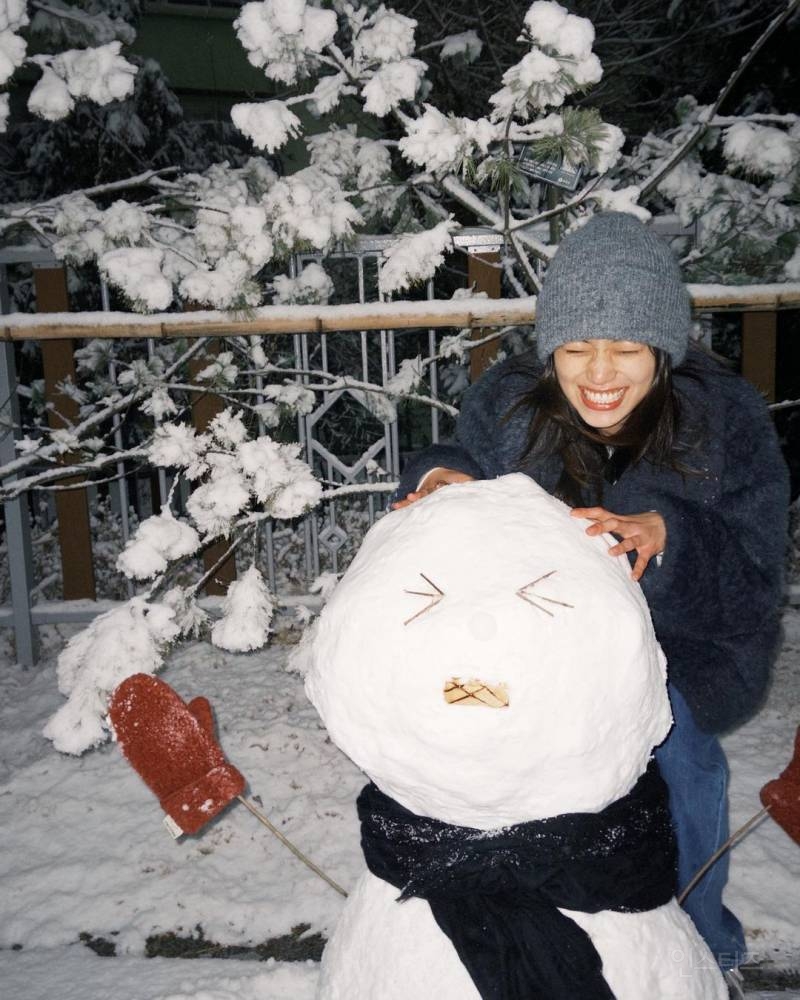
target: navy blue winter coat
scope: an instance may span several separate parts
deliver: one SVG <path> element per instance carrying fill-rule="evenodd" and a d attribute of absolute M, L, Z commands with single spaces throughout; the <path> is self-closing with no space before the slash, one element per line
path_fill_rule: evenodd
<path fill-rule="evenodd" d="M 679 435 L 699 426 L 705 432 L 699 445 L 686 456 L 686 463 L 698 474 L 684 474 L 642 461 L 625 469 L 615 484 L 604 484 L 603 506 L 620 515 L 656 510 L 666 519 L 667 541 L 661 564 L 651 560 L 641 580 L 659 640 L 667 657 L 670 679 L 688 701 L 699 727 L 715 734 L 741 723 L 758 708 L 767 686 L 778 639 L 789 500 L 788 475 L 769 413 L 758 393 L 743 379 L 727 372 L 705 355 L 693 350 L 691 357 L 701 374 L 700 381 L 676 373 L 673 380 L 682 402 Z M 524 470 L 548 491 L 554 492 L 562 469 L 557 455 L 521 464 L 531 413 L 523 407 L 504 420 L 518 398 L 531 389 L 535 376 L 511 359 L 488 370 L 465 394 L 454 445 L 434 445 L 407 464 L 396 495 L 403 496 L 415 488 L 424 471 L 439 466 L 461 470 L 479 478 L 491 478 L 514 471 Z"/>

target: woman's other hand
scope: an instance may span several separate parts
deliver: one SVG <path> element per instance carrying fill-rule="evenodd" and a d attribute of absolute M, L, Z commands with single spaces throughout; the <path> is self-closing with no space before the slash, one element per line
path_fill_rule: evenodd
<path fill-rule="evenodd" d="M 437 467 L 428 472 L 421 481 L 416 491 L 411 492 L 403 499 L 395 502 L 391 505 L 393 510 L 404 508 L 421 499 L 443 486 L 453 484 L 474 481 L 474 477 L 454 469 Z"/>
<path fill-rule="evenodd" d="M 666 525 L 663 517 L 655 511 L 629 515 L 619 515 L 600 507 L 572 508 L 571 516 L 589 520 L 593 522 L 586 530 L 587 535 L 594 536 L 604 533 L 610 533 L 621 540 L 609 549 L 609 555 L 616 556 L 636 550 L 637 556 L 632 569 L 633 580 L 640 580 L 650 560 L 664 551 L 666 544 Z"/>

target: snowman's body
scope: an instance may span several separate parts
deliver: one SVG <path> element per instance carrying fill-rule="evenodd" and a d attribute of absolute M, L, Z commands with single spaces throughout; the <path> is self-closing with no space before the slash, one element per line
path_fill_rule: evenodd
<path fill-rule="evenodd" d="M 565 507 L 521 474 L 492 481 L 448 487 L 415 505 L 386 517 L 373 528 L 320 618 L 306 687 L 336 743 L 371 777 L 380 790 L 416 814 L 486 831 L 570 813 L 596 813 L 629 793 L 671 725 L 663 655 L 656 642 L 646 605 L 624 559 L 610 559 L 604 539 L 590 539 Z M 323 1000 L 474 1000 L 480 996 L 449 938 L 439 928 L 426 901 L 414 898 L 400 904 L 398 889 L 367 872 L 353 892 L 324 955 L 318 996 Z M 603 975 L 618 1000 L 722 1000 L 728 995 L 712 955 L 675 899 L 643 913 L 564 911 L 589 935 L 603 962 Z"/>
<path fill-rule="evenodd" d="M 349 898 L 333 937 L 324 952 L 318 998 L 332 1000 L 479 1000 L 479 994 L 449 939 L 439 930 L 426 901 L 415 899 L 397 903 L 398 889 L 366 872 Z M 589 934 L 603 961 L 603 975 L 618 1000 L 721 1000 L 728 995 L 717 966 L 686 913 L 674 901 L 649 912 L 629 914 L 606 911 L 595 915 L 564 910 Z"/>

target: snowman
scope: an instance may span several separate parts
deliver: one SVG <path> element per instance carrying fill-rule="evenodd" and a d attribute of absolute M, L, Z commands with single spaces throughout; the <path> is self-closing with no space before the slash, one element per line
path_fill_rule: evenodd
<path fill-rule="evenodd" d="M 723 1000 L 728 994 L 712 955 L 673 896 L 675 858 L 664 787 L 651 756 L 671 727 L 664 657 L 656 641 L 647 606 L 624 558 L 608 557 L 608 538 L 590 538 L 568 509 L 522 473 L 446 487 L 407 508 L 390 513 L 372 528 L 318 621 L 305 688 L 335 742 L 371 779 L 358 802 L 367 866 L 324 953 L 318 995 L 323 1000 L 523 1000 L 531 998 L 646 1000 Z"/>

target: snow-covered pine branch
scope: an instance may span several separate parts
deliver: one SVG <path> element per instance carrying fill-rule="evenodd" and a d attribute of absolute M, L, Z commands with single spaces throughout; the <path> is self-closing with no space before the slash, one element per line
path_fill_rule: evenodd
<path fill-rule="evenodd" d="M 485 114 L 474 118 L 454 115 L 431 101 L 424 54 L 476 56 L 482 43 L 473 30 L 430 40 L 418 39 L 418 22 L 384 5 L 338 4 L 325 9 L 305 0 L 259 0 L 244 4 L 233 26 L 251 62 L 283 89 L 283 97 L 235 106 L 232 118 L 260 149 L 279 152 L 290 137 L 303 137 L 308 165 L 283 178 L 257 157 L 240 169 L 220 164 L 201 174 L 187 174 L 167 183 L 151 182 L 152 202 L 97 201 L 103 194 L 84 192 L 44 205 L 18 206 L 6 212 L 0 226 L 29 226 L 69 262 L 95 261 L 135 309 L 149 311 L 187 300 L 222 308 L 249 308 L 279 288 L 258 279 L 262 268 L 280 271 L 287 256 L 297 250 L 329 251 L 363 226 L 419 230 L 438 225 L 454 205 L 508 236 L 511 284 L 533 291 L 539 279 L 529 257 L 546 262 L 552 254 L 537 225 L 557 212 L 569 219 L 582 210 L 658 211 L 660 197 L 669 197 L 682 217 L 700 214 L 695 200 L 688 208 L 677 206 L 671 185 L 699 187 L 696 173 L 686 177 L 674 155 L 687 141 L 689 130 L 676 133 L 664 155 L 652 156 L 648 137 L 634 160 L 619 161 L 623 134 L 585 106 L 570 107 L 568 97 L 591 87 L 602 76 L 591 23 L 550 0 L 532 2 L 520 24 L 525 50 L 517 62 L 504 68 L 501 88 L 487 97 Z M 772 121 L 741 123 L 724 120 L 731 176 L 744 175 L 753 188 L 705 183 L 699 193 L 703 201 L 755 201 L 753 218 L 761 211 L 766 178 L 781 168 L 790 190 L 796 164 L 796 124 L 790 115 L 776 115 Z M 7 0 L 0 71 L 12 74 L 24 55 L 23 31 L 69 24 L 88 43 L 116 46 L 131 39 L 125 20 L 78 11 L 57 0 L 38 2 L 32 24 L 22 0 Z M 520 173 L 514 157 L 525 146 L 534 157 L 560 157 L 590 173 L 580 193 L 555 210 L 543 203 L 544 190 Z M 121 82 L 106 86 L 102 59 L 73 86 L 77 96 L 89 96 L 86 86 L 118 94 Z M 76 49 L 41 57 L 48 72 L 80 63 Z M 356 106 L 375 124 L 369 137 L 341 122 Z M 396 146 L 379 139 L 384 117 L 391 116 L 403 132 Z M 405 275 L 393 267 L 391 288 L 403 288 L 424 276 L 419 265 Z M 323 129 L 306 136 L 298 104 L 322 118 Z M 788 233 L 793 212 L 769 212 L 772 227 Z M 654 178 L 669 162 L 677 179 L 656 187 Z M 789 196 L 777 189 L 777 201 L 784 207 Z M 745 124 L 750 129 L 751 153 L 747 154 Z M 409 166 L 425 171 L 407 180 Z M 776 202 L 776 181 L 766 196 Z M 747 67 L 749 52 L 732 79 Z"/>
<path fill-rule="evenodd" d="M 27 490 L 65 476 L 64 468 L 46 470 L 23 477 L 23 473 L 30 471 L 43 464 L 55 464 L 67 449 L 81 450 L 85 441 L 91 452 L 95 452 L 93 445 L 98 431 L 118 414 L 128 410 L 160 388 L 162 379 L 168 381 L 204 347 L 204 340 L 197 341 L 162 368 L 156 356 L 156 368 L 159 374 L 154 377 L 148 364 L 136 363 L 122 373 L 120 381 L 113 385 L 100 384 L 100 397 L 90 405 L 84 419 L 70 429 L 68 442 L 64 441 L 63 434 L 42 429 L 40 438 L 22 437 L 15 443 L 20 456 L 0 466 L 0 482 L 4 482 L 0 495 L 3 499 L 12 498 Z M 142 457 L 143 451 L 135 449 L 129 454 L 105 453 L 83 463 L 78 462 L 70 466 L 71 471 L 89 472 L 130 457 Z M 80 362 L 85 359 L 88 370 L 94 364 L 102 368 L 107 360 L 103 343 L 94 341 L 75 355 Z M 129 391 L 119 392 L 120 385 Z"/>
<path fill-rule="evenodd" d="M 654 212 L 675 214 L 683 225 L 694 230 L 693 244 L 686 247 L 683 263 L 688 280 L 712 282 L 792 281 L 800 274 L 800 256 L 797 234 L 800 229 L 800 212 L 795 194 L 800 178 L 800 126 L 794 113 L 780 113 L 763 115 L 719 116 L 719 110 L 756 56 L 774 34 L 800 6 L 800 0 L 790 0 L 748 48 L 711 105 L 701 106 L 690 94 L 681 99 L 676 108 L 678 127 L 662 135 L 650 133 L 620 165 L 619 172 L 624 181 L 608 194 L 602 186 L 593 193 L 601 206 L 612 205 L 615 194 L 624 195 L 624 183 L 633 187 L 636 200 Z"/>
<path fill-rule="evenodd" d="M 635 189 L 636 197 L 655 210 L 657 206 L 676 216 L 682 225 L 695 231 L 692 243 L 686 247 L 682 261 L 687 280 L 717 283 L 740 283 L 794 281 L 800 276 L 800 255 L 797 234 L 800 229 L 800 209 L 793 194 L 800 180 L 800 125 L 794 120 L 765 124 L 744 120 L 711 118 L 711 110 L 687 96 L 676 109 L 681 124 L 668 138 L 649 133 L 625 160 L 622 168 Z M 642 197 L 649 179 L 659 178 L 649 198 Z M 692 142 L 702 132 L 702 141 Z M 605 194 L 601 188 L 593 196 Z"/>
<path fill-rule="evenodd" d="M 257 277 L 264 266 L 280 271 L 289 253 L 311 249 L 326 252 L 345 242 L 362 226 L 393 228 L 399 221 L 413 232 L 429 228 L 429 208 L 447 218 L 447 203 L 457 203 L 479 222 L 491 220 L 501 229 L 519 220 L 503 217 L 499 203 L 512 189 L 524 198 L 532 189 L 510 160 L 506 137 L 540 155 L 565 156 L 570 163 L 605 172 L 617 157 L 622 133 L 589 114 L 562 106 L 569 94 L 586 89 L 602 73 L 592 46 L 592 25 L 555 3 L 539 0 L 530 7 L 523 26 L 529 52 L 505 73 L 502 89 L 489 98 L 484 118 L 457 118 L 419 99 L 425 89 L 426 63 L 415 56 L 417 22 L 384 6 L 341 4 L 331 11 L 300 0 L 263 0 L 244 4 L 234 26 L 251 62 L 271 80 L 291 88 L 286 97 L 234 106 L 233 121 L 261 149 L 271 154 L 302 132 L 302 121 L 292 109 L 299 103 L 325 118 L 326 128 L 306 137 L 307 165 L 282 178 L 257 157 L 238 169 L 220 163 L 202 174 L 186 174 L 168 182 L 151 178 L 152 202 L 108 201 L 99 193 L 79 192 L 42 205 L 15 206 L 0 222 L 5 227 L 29 227 L 51 241 L 56 255 L 80 265 L 94 260 L 108 281 L 121 290 L 134 310 L 155 311 L 179 302 L 196 302 L 218 308 L 247 308 L 261 303 L 269 289 Z M 392 115 L 406 133 L 396 146 L 341 125 L 344 98 L 374 118 L 378 134 L 384 117 Z M 400 289 L 431 275 L 441 255 L 435 254 L 409 273 L 392 266 L 391 288 Z M 474 32 L 442 41 L 442 53 L 476 52 Z M 517 245 L 546 260 L 538 239 L 521 231 Z M 426 184 L 405 183 L 409 165 L 426 171 Z M 532 270 L 523 266 L 521 281 L 531 283 Z M 52 72 L 58 53 L 44 67 Z M 94 72 L 97 87 L 105 74 Z"/>
<path fill-rule="evenodd" d="M 261 574 L 253 564 L 238 581 L 233 581 L 223 604 L 222 616 L 214 625 L 211 632 L 211 642 L 219 648 L 235 652 L 245 652 L 262 647 L 267 640 L 274 610 L 273 603 Z"/>
<path fill-rule="evenodd" d="M 105 12 L 89 13 L 57 0 L 30 0 L 4 0 L 0 14 L 0 86 L 8 84 L 22 66 L 37 67 L 41 74 L 28 99 L 28 111 L 49 121 L 64 119 L 74 107 L 76 100 L 85 99 L 103 105 L 126 98 L 132 91 L 137 68 L 121 54 L 122 44 L 131 44 L 136 34 L 124 18 L 111 18 Z M 29 33 L 39 40 L 44 38 L 61 50 L 27 55 Z M 9 110 L 9 95 L 5 93 L 0 96 L 0 131 L 5 131 Z"/>

